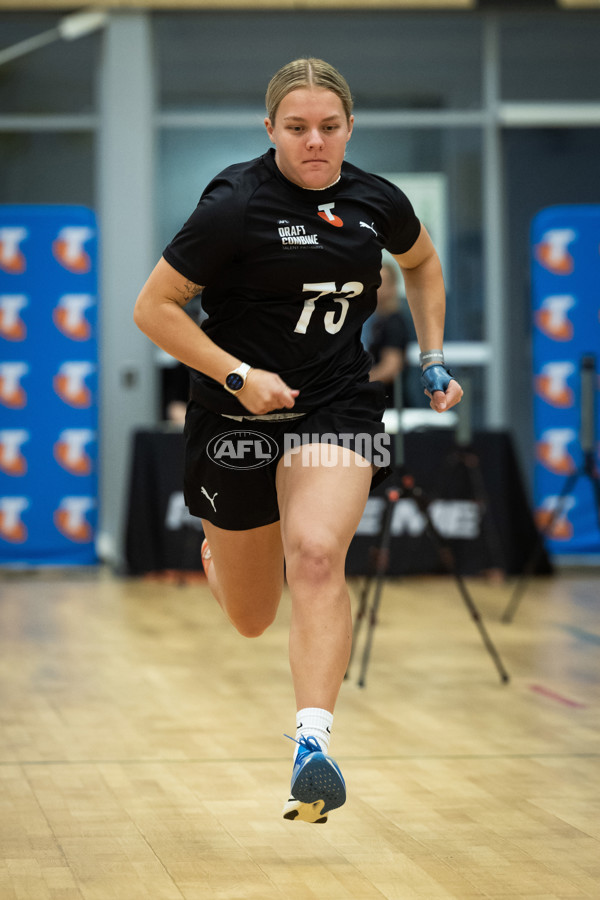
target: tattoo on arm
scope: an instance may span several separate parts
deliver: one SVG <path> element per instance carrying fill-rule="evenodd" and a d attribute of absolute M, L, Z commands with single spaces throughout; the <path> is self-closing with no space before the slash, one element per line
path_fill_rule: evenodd
<path fill-rule="evenodd" d="M 178 295 L 177 300 L 179 304 L 183 305 L 189 301 L 204 289 L 201 286 L 190 281 L 186 281 L 182 288 L 177 288 Z"/>

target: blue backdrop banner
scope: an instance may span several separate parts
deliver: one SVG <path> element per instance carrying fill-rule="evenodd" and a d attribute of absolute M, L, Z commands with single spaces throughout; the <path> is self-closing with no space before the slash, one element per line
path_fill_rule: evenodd
<path fill-rule="evenodd" d="M 0 206 L 0 565 L 88 565 L 96 562 L 95 539 L 97 516 L 97 226 L 93 211 L 79 206 Z"/>
<path fill-rule="evenodd" d="M 534 479 L 537 526 L 548 531 L 547 547 L 552 554 L 577 555 L 600 553 L 600 531 L 593 482 L 588 472 L 581 442 L 582 404 L 582 359 L 594 356 L 593 388 L 590 392 L 593 406 L 588 411 L 587 419 L 599 420 L 599 396 L 598 365 L 600 361 L 600 205 L 554 206 L 541 211 L 534 220 L 532 230 L 532 248 L 534 411 L 536 454 Z M 599 446 L 597 434 L 592 434 L 592 455 L 597 471 Z M 565 491 L 570 485 L 568 476 L 575 476 L 572 490 Z"/>

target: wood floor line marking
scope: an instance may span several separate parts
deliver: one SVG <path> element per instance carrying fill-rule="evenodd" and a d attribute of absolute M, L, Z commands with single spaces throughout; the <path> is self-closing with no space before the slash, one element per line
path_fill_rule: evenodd
<path fill-rule="evenodd" d="M 587 704 L 581 702 L 568 697 L 544 686 L 539 684 L 533 684 L 529 686 L 531 691 L 555 701 L 565 706 L 578 709 L 586 709 L 588 708 Z"/>
<path fill-rule="evenodd" d="M 166 758 L 144 759 L 100 759 L 64 760 L 59 759 L 45 760 L 0 760 L 0 767 L 19 766 L 27 767 L 44 766 L 109 765 L 211 765 L 283 763 L 290 761 L 287 757 L 263 757 L 257 758 L 239 757 L 217 758 L 190 758 L 180 759 Z M 533 753 L 457 754 L 444 754 L 437 755 L 417 754 L 377 756 L 373 755 L 362 756 L 348 755 L 339 756 L 346 762 L 437 761 L 485 760 L 548 759 L 600 759 L 600 752 L 566 753 Z"/>

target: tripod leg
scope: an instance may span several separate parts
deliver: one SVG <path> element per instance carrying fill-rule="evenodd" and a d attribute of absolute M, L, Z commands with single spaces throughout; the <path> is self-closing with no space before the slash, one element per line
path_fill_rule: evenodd
<path fill-rule="evenodd" d="M 364 649 L 358 683 L 359 687 L 364 687 L 366 682 L 366 674 L 370 658 L 375 626 L 376 626 L 378 613 L 383 585 L 384 573 L 380 573 L 377 577 L 372 605 L 370 610 L 369 619 L 369 627 Z"/>
<path fill-rule="evenodd" d="M 471 597 L 462 578 L 458 572 L 454 571 L 454 576 L 463 600 L 469 611 L 479 631 L 485 646 L 493 660 L 502 682 L 506 684 L 509 680 L 509 676 L 505 669 L 497 651 L 489 636 L 481 618 L 480 614 Z"/>
<path fill-rule="evenodd" d="M 548 521 L 543 529 L 537 530 L 533 549 L 513 590 L 512 595 L 500 620 L 505 623 L 510 623 L 513 619 L 526 588 L 536 568 L 544 548 L 544 537 L 551 534 L 553 527 L 562 512 L 566 498 L 574 488 L 579 477 L 580 473 L 576 472 L 569 476 L 566 482 Z"/>
<path fill-rule="evenodd" d="M 489 558 L 490 568 L 499 570 L 504 573 L 506 572 L 506 565 L 500 537 L 493 517 L 490 513 L 490 507 L 489 498 L 484 483 L 479 460 L 475 453 L 469 453 L 464 462 L 470 482 L 473 496 L 477 503 L 481 512 L 481 527 Z"/>
<path fill-rule="evenodd" d="M 598 527 L 600 531 L 600 481 L 598 476 L 592 477 L 592 483 L 594 491 L 596 504 L 596 510 L 598 522 Z"/>
<path fill-rule="evenodd" d="M 346 672 L 344 678 L 348 678 L 354 655 L 356 643 L 358 638 L 367 609 L 368 599 L 374 575 L 369 574 L 365 577 L 359 597 L 358 607 L 354 618 L 353 631 L 350 655 Z"/>
<path fill-rule="evenodd" d="M 600 531 L 600 474 L 597 469 L 594 456 L 594 450 L 593 450 L 585 454 L 585 471 L 591 482 L 595 500 L 598 525 Z"/>
<path fill-rule="evenodd" d="M 365 577 L 359 597 L 358 608 L 354 619 L 352 641 L 349 661 L 345 675 L 346 680 L 349 676 L 350 668 L 352 663 L 358 637 L 367 612 L 369 594 L 373 583 L 377 578 L 382 562 L 383 545 L 386 541 L 389 547 L 389 541 L 386 537 L 386 530 L 389 526 L 387 518 L 388 512 L 388 506 L 385 507 L 381 525 L 377 539 L 377 545 L 371 548 L 371 558 L 369 562 L 370 571 Z M 386 494 L 389 503 L 389 494 L 395 492 L 396 488 L 389 488 Z"/>
<path fill-rule="evenodd" d="M 375 591 L 369 615 L 369 627 L 363 654 L 361 668 L 358 683 L 359 687 L 364 687 L 366 682 L 366 674 L 372 646 L 374 631 L 376 624 L 385 573 L 388 567 L 392 517 L 394 507 L 400 496 L 398 489 L 390 488 L 386 491 L 387 503 L 384 514 L 379 547 L 377 557 L 377 567 L 375 577 Z"/>
<path fill-rule="evenodd" d="M 548 521 L 543 528 L 538 531 L 533 551 L 515 588 L 502 618 L 503 623 L 511 621 L 522 596 L 527 582 L 534 570 L 543 548 L 543 537 L 551 535 L 555 523 L 563 509 L 565 499 L 574 488 L 579 477 L 584 474 L 591 478 L 596 496 L 599 528 L 600 526 L 600 489 L 598 485 L 598 475 L 595 469 L 596 435 L 595 410 L 595 401 L 597 388 L 596 357 L 590 354 L 582 356 L 580 364 L 580 422 L 579 439 L 584 458 L 584 466 L 570 475 L 567 480 Z"/>
<path fill-rule="evenodd" d="M 462 578 L 457 570 L 454 556 L 448 544 L 444 541 L 432 522 L 427 506 L 420 491 L 414 490 L 413 495 L 426 520 L 429 532 L 438 551 L 439 556 L 448 572 L 454 577 L 463 600 L 473 619 L 479 631 L 485 646 L 493 660 L 502 682 L 505 683 L 509 681 L 509 676 L 504 667 L 497 651 L 489 636 L 481 618 L 480 614 Z"/>

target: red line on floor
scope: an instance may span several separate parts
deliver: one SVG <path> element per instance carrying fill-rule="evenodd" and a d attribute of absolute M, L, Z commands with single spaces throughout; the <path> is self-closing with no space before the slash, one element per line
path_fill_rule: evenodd
<path fill-rule="evenodd" d="M 587 704 L 568 698 L 540 685 L 531 685 L 530 690 L 554 700 L 564 705 L 575 708 L 587 708 Z"/>

